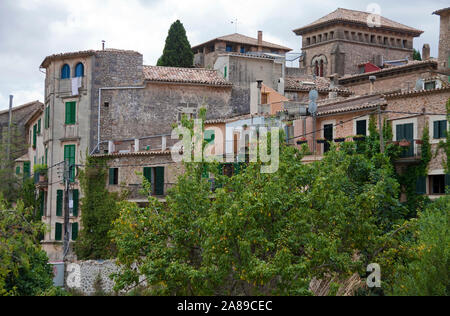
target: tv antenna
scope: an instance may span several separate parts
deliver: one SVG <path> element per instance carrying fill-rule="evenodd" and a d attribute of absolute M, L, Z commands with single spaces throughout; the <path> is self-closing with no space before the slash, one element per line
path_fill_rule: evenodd
<path fill-rule="evenodd" d="M 315 155 L 316 151 L 316 120 L 317 106 L 317 102 L 319 95 L 317 90 L 315 89 L 314 89 L 309 92 L 309 105 L 308 110 L 311 115 L 312 115 L 313 119 L 313 146 L 314 150 L 313 151 Z"/>
<path fill-rule="evenodd" d="M 235 26 L 235 33 L 239 32 L 238 31 L 238 19 L 236 18 L 230 22 L 232 23 L 230 24 L 234 24 Z"/>

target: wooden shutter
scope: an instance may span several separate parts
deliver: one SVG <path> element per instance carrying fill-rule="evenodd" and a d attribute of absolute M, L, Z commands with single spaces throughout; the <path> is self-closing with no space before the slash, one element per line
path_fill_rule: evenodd
<path fill-rule="evenodd" d="M 367 136 L 367 121 L 365 120 L 360 120 L 362 121 L 357 121 L 356 132 L 357 135 Z"/>
<path fill-rule="evenodd" d="M 43 217 L 44 215 L 45 199 L 45 195 L 42 191 L 40 197 L 40 210 L 39 208 L 40 212 L 40 217 Z"/>
<path fill-rule="evenodd" d="M 72 238 L 71 236 L 72 241 L 76 241 L 78 239 L 79 225 L 78 223 L 72 223 Z"/>
<path fill-rule="evenodd" d="M 68 102 L 66 103 L 65 120 L 65 124 L 68 125 L 72 125 L 76 123 L 76 102 Z"/>
<path fill-rule="evenodd" d="M 79 211 L 79 190 L 74 190 L 73 193 L 73 215 L 74 217 L 78 217 Z"/>
<path fill-rule="evenodd" d="M 118 172 L 116 168 L 110 168 L 109 171 L 109 185 L 117 185 L 118 183 L 118 181 L 117 176 L 118 178 Z"/>
<path fill-rule="evenodd" d="M 450 186 L 450 174 L 446 174 L 445 177 L 445 186 L 448 187 Z"/>
<path fill-rule="evenodd" d="M 445 138 L 447 134 L 447 122 L 448 121 L 444 120 L 440 122 L 440 132 L 439 134 L 440 138 Z"/>
<path fill-rule="evenodd" d="M 41 132 L 41 119 L 38 120 L 37 129 L 37 133 L 40 134 Z"/>
<path fill-rule="evenodd" d="M 33 148 L 36 148 L 37 140 L 37 125 L 36 123 L 33 127 L 33 145 L 32 143 Z"/>
<path fill-rule="evenodd" d="M 55 226 L 55 240 L 57 241 L 61 241 L 62 239 L 62 231 L 63 225 L 60 223 L 56 223 Z"/>
<path fill-rule="evenodd" d="M 31 163 L 27 161 L 28 162 L 24 162 L 24 164 L 23 168 L 24 168 L 23 172 L 23 176 L 25 180 L 29 178 L 30 176 L 30 169 Z"/>
<path fill-rule="evenodd" d="M 426 186 L 427 177 L 426 176 L 422 176 L 417 179 L 416 188 L 416 193 L 422 195 L 426 194 L 427 193 Z"/>
<path fill-rule="evenodd" d="M 19 167 L 21 166 L 17 166 L 16 169 L 16 175 L 20 175 L 21 168 Z"/>
<path fill-rule="evenodd" d="M 152 181 L 152 168 L 150 167 L 145 167 L 143 173 L 144 173 L 144 177 L 151 185 Z"/>
<path fill-rule="evenodd" d="M 56 212 L 56 216 L 61 217 L 63 214 L 63 192 L 62 190 L 58 190 L 57 193 L 57 199 Z"/>
<path fill-rule="evenodd" d="M 70 177 L 70 181 L 73 182 L 75 177 L 75 152 L 76 146 L 74 145 L 65 145 L 64 148 L 64 160 L 69 162 L 69 166 L 72 166 L 71 171 Z"/>
<path fill-rule="evenodd" d="M 440 130 L 440 126 L 439 121 L 434 121 L 433 128 L 433 137 L 434 139 L 438 139 L 440 138 L 439 134 Z"/>
<path fill-rule="evenodd" d="M 165 168 L 163 167 L 156 167 L 155 170 L 155 195 L 162 196 L 164 195 L 164 182 L 165 184 L 164 174 Z"/>

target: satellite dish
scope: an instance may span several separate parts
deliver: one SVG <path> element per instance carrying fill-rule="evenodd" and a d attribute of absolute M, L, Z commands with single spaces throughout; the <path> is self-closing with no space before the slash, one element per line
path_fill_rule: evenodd
<path fill-rule="evenodd" d="M 318 91 L 314 89 L 315 90 L 311 90 L 309 94 L 309 106 L 308 110 L 313 116 L 317 111 L 317 104 L 316 102 L 319 96 L 318 93 Z"/>
<path fill-rule="evenodd" d="M 318 97 L 319 97 L 318 92 L 318 91 L 314 89 L 310 91 L 309 94 L 309 100 L 311 101 L 315 101 L 313 102 L 317 101 Z"/>
<path fill-rule="evenodd" d="M 419 91 L 424 89 L 424 80 L 420 79 L 419 78 L 416 82 L 415 90 Z"/>

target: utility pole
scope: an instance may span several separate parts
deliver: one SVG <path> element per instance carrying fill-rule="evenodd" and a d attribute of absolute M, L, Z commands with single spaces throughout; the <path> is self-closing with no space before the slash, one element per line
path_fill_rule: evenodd
<path fill-rule="evenodd" d="M 63 260 L 65 261 L 66 257 L 69 252 L 70 244 L 70 235 L 69 222 L 70 216 L 69 211 L 70 213 L 69 196 L 70 184 L 73 166 L 71 165 L 69 160 L 66 160 L 64 164 L 64 178 L 65 186 L 64 209 L 64 233 Z"/>
<path fill-rule="evenodd" d="M 380 145 L 381 153 L 384 153 L 385 151 L 384 137 L 383 132 L 382 115 L 381 109 L 381 105 L 379 105 L 378 108 L 379 126 L 380 141 Z"/>
<path fill-rule="evenodd" d="M 8 130 L 7 149 L 7 162 L 8 164 L 10 160 L 11 146 L 11 138 L 12 120 L 12 113 L 13 99 L 13 95 L 10 95 L 9 98 L 9 117 Z"/>

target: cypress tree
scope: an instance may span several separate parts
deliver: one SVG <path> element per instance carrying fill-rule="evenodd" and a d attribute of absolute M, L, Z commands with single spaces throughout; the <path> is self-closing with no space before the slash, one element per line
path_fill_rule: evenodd
<path fill-rule="evenodd" d="M 157 66 L 179 67 L 193 67 L 193 59 L 194 55 L 189 42 L 187 38 L 185 29 L 182 23 L 178 20 L 170 26 L 168 35 L 166 39 L 165 47 L 162 55 L 158 61 Z"/>

